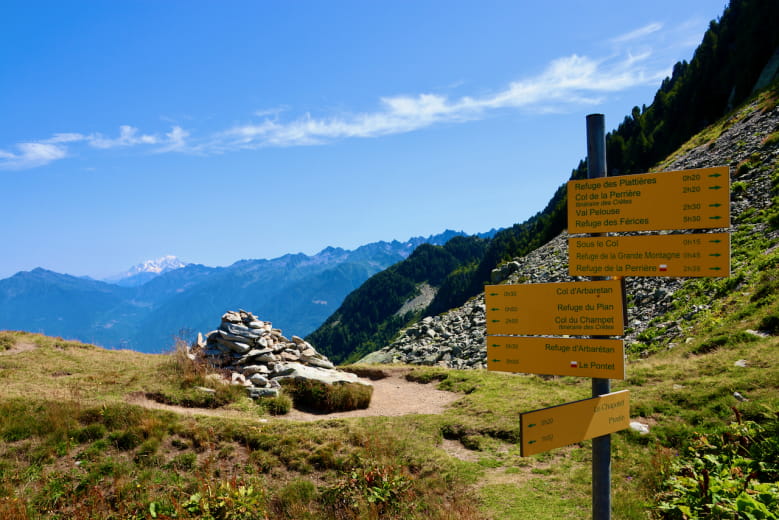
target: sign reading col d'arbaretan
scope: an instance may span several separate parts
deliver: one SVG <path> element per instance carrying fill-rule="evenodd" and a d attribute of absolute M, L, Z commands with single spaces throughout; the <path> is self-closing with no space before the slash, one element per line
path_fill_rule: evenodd
<path fill-rule="evenodd" d="M 727 166 L 710 168 L 568 181 L 568 229 L 570 234 L 660 230 L 726 228 L 730 226 L 729 171 Z"/>
<path fill-rule="evenodd" d="M 622 292 L 622 282 L 618 280 L 566 283 L 550 283 L 507 285 L 485 285 L 486 329 L 489 335 L 622 335 L 624 327 L 624 310 Z"/>

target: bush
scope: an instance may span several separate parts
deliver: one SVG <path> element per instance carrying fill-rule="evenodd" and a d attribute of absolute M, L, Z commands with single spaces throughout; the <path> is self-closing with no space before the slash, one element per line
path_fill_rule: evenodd
<path fill-rule="evenodd" d="M 285 389 L 292 397 L 296 408 L 321 413 L 327 413 L 360 409 L 366 409 L 369 405 L 373 390 L 372 386 L 356 383 L 345 383 L 327 384 L 310 380 L 288 380 L 283 382 Z"/>
<path fill-rule="evenodd" d="M 288 396 L 284 394 L 280 394 L 279 396 L 275 397 L 263 398 L 260 403 L 263 410 L 272 415 L 285 415 L 292 409 L 292 399 Z"/>
<path fill-rule="evenodd" d="M 773 314 L 762 319 L 759 325 L 758 329 L 763 332 L 773 335 L 777 335 L 779 332 L 779 315 Z"/>
<path fill-rule="evenodd" d="M 401 513 L 413 503 L 414 493 L 412 487 L 412 478 L 401 469 L 390 465 L 376 464 L 365 467 L 355 468 L 347 474 L 335 485 L 324 490 L 322 497 L 325 503 L 332 511 L 335 517 L 341 517 L 344 512 L 356 514 L 358 518 L 374 517 L 378 518 L 396 513 Z"/>
<path fill-rule="evenodd" d="M 737 422 L 731 423 L 721 436 L 698 434 L 680 456 L 671 461 L 657 496 L 660 511 L 664 518 L 743 518 L 778 519 L 776 512 L 779 506 L 778 464 L 779 446 L 775 434 L 778 424 L 775 416 L 763 425 L 750 421 L 742 421 L 737 411 Z"/>
<path fill-rule="evenodd" d="M 96 422 L 76 431 L 73 435 L 74 440 L 80 443 L 84 443 L 102 439 L 107 433 L 105 426 Z"/>

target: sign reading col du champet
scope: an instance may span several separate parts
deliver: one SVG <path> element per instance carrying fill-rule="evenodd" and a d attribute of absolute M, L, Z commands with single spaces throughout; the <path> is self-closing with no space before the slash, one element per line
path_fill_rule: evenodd
<path fill-rule="evenodd" d="M 622 335 L 624 327 L 624 309 L 622 293 L 622 282 L 617 280 L 587 282 L 504 285 L 485 285 L 486 327 L 488 335 Z"/>
<path fill-rule="evenodd" d="M 568 229 L 571 234 L 637 231 L 726 228 L 730 226 L 729 170 L 727 166 L 711 168 L 577 180 L 568 182 Z"/>

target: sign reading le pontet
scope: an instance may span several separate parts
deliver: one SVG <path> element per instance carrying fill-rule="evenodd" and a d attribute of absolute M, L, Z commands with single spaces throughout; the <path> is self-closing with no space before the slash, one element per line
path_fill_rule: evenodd
<path fill-rule="evenodd" d="M 620 339 L 596 338 L 563 338 L 507 336 L 487 336 L 487 366 L 490 371 L 518 372 L 535 374 L 615 379 L 625 379 L 624 342 Z"/>

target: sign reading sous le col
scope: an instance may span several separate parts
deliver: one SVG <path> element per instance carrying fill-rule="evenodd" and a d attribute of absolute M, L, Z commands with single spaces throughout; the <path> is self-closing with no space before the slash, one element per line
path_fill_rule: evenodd
<path fill-rule="evenodd" d="M 488 335 L 622 335 L 624 327 L 624 309 L 622 293 L 622 282 L 618 280 L 585 282 L 524 284 L 514 285 L 485 285 L 486 327 Z"/>
<path fill-rule="evenodd" d="M 706 233 L 704 234 L 687 234 L 568 238 L 569 272 L 572 276 L 618 276 L 655 277 L 726 277 L 730 275 L 730 233 Z"/>
<path fill-rule="evenodd" d="M 579 180 L 568 182 L 568 229 L 570 234 L 661 230 L 725 228 L 730 227 L 729 170 L 727 166 L 710 168 Z"/>

